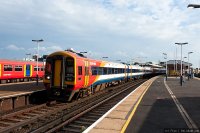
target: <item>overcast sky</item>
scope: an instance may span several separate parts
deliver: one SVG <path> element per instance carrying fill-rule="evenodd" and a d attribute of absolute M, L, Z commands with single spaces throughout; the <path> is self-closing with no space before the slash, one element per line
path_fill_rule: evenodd
<path fill-rule="evenodd" d="M 190 3 L 200 4 L 199 0 L 0 0 L 0 58 L 11 59 L 21 59 L 25 58 L 27 53 L 36 54 L 37 52 L 37 46 L 35 42 L 32 42 L 32 39 L 42 39 L 45 41 L 40 44 L 40 54 L 48 54 L 60 50 L 64 50 L 68 48 L 72 48 L 77 51 L 87 51 L 87 56 L 96 59 L 100 59 L 104 56 L 107 56 L 109 61 L 121 60 L 126 62 L 131 60 L 136 61 L 149 61 L 156 62 L 164 60 L 162 53 L 168 53 L 168 59 L 174 59 L 176 48 L 177 47 L 177 58 L 180 59 L 180 47 L 173 44 L 176 42 L 188 42 L 188 45 L 183 46 L 183 56 L 188 56 L 188 52 L 193 51 L 194 53 L 190 55 L 190 59 L 195 68 L 200 66 L 200 48 L 199 44 L 200 40 L 200 9 L 188 9 L 187 6 Z"/>

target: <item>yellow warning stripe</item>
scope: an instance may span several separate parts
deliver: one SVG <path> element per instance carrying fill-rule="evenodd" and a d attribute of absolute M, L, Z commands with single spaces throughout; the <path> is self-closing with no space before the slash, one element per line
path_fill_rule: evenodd
<path fill-rule="evenodd" d="M 24 65 L 24 77 L 26 77 L 26 65 Z"/>
<path fill-rule="evenodd" d="M 85 61 L 85 78 L 84 87 L 86 88 L 88 86 L 89 82 L 89 70 L 88 65 L 89 67 L 89 62 L 87 61 Z M 86 74 L 87 74 L 87 75 L 86 76 Z"/>
<path fill-rule="evenodd" d="M 30 65 L 30 77 L 32 77 L 32 73 L 33 69 L 32 71 L 32 65 Z"/>
<path fill-rule="evenodd" d="M 152 81 L 148 86 L 147 86 L 145 91 L 144 91 L 135 105 L 131 113 L 123 127 L 121 131 L 121 133 L 124 133 L 128 126 L 131 120 L 135 113 L 137 108 L 141 101 L 144 95 L 147 91 L 148 89 L 155 79 L 153 80 Z"/>

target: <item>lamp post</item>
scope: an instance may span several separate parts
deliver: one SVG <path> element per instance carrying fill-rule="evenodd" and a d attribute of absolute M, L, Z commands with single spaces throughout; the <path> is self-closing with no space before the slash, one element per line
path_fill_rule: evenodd
<path fill-rule="evenodd" d="M 174 43 L 181 46 L 181 69 L 180 82 L 181 87 L 182 85 L 183 78 L 182 73 L 182 45 L 185 45 L 189 43 L 185 42 L 186 43 Z"/>
<path fill-rule="evenodd" d="M 38 63 L 39 49 L 39 42 L 42 42 L 44 40 L 42 39 L 38 40 L 32 40 L 32 41 L 37 43 L 37 68 L 36 81 L 37 87 L 38 85 Z"/>
<path fill-rule="evenodd" d="M 166 82 L 167 80 L 167 54 L 165 53 L 163 53 L 164 57 L 165 60 L 166 58 Z"/>
<path fill-rule="evenodd" d="M 190 73 L 190 67 L 189 58 L 189 54 L 192 54 L 194 52 L 188 52 L 188 81 L 189 79 L 191 74 Z"/>

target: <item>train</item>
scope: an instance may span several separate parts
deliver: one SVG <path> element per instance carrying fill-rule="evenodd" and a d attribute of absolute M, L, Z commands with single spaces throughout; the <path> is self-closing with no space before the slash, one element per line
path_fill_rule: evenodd
<path fill-rule="evenodd" d="M 106 88 L 106 87 L 122 83 L 131 80 L 147 77 L 154 75 L 163 74 L 165 73 L 165 69 L 162 67 L 154 67 L 144 66 L 142 67 L 138 65 L 132 65 L 124 63 L 117 63 L 106 61 L 91 59 L 87 58 L 82 54 L 74 51 L 70 49 L 67 50 L 55 52 L 49 55 L 46 60 L 45 72 L 43 82 L 50 100 L 55 100 L 64 101 L 68 102 L 81 97 L 87 96 L 101 90 Z"/>
<path fill-rule="evenodd" d="M 14 60 L 0 59 L 0 83 L 3 83 L 20 82 L 26 81 L 35 80 L 37 76 L 37 62 L 35 61 L 24 61 Z M 38 76 L 41 80 L 43 78 L 44 74 L 44 68 L 45 64 L 41 62 L 38 62 Z"/>

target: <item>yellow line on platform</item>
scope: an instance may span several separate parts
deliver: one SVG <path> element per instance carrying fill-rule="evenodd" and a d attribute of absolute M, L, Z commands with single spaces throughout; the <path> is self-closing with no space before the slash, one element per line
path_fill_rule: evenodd
<path fill-rule="evenodd" d="M 154 80 L 152 80 L 148 86 L 147 86 L 145 91 L 144 91 L 135 105 L 131 113 L 123 127 L 121 131 L 121 133 L 124 133 L 127 128 L 129 124 L 137 109 L 137 108 L 141 101 L 144 95 L 147 91 L 150 86 L 153 82 L 156 78 L 154 78 Z"/>

